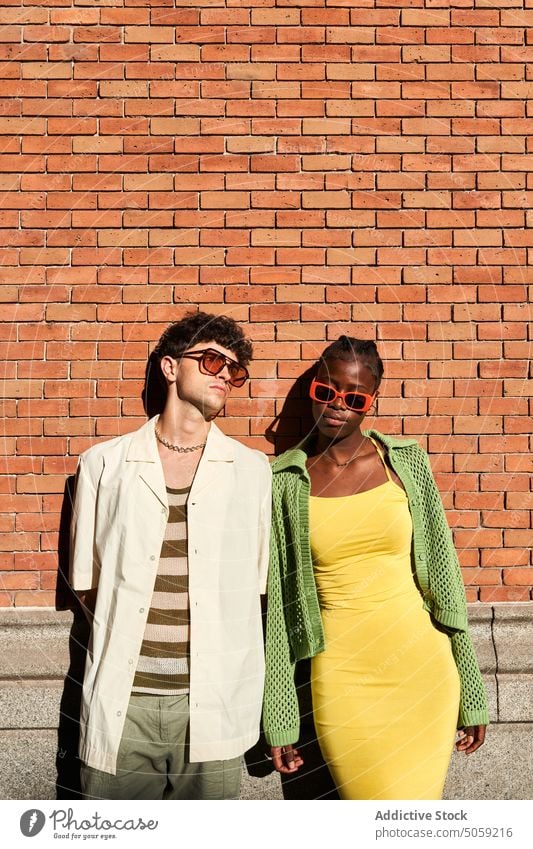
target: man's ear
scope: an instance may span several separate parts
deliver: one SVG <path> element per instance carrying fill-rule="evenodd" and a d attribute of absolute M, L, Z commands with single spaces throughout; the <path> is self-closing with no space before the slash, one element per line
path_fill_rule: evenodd
<path fill-rule="evenodd" d="M 171 383 L 175 382 L 177 374 L 178 361 L 169 356 L 163 356 L 160 362 L 160 367 L 164 377 L 167 383 Z"/>

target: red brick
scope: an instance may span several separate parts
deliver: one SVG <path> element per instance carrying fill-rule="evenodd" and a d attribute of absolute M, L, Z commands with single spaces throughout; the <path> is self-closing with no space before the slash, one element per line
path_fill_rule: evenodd
<path fill-rule="evenodd" d="M 503 583 L 507 586 L 521 586 L 530 587 L 533 582 L 533 568 L 522 568 L 517 567 L 513 568 L 504 569 L 503 574 Z"/>
<path fill-rule="evenodd" d="M 506 567 L 525 566 L 529 565 L 529 553 L 527 549 L 523 548 L 508 548 L 500 550 L 494 549 L 481 552 L 481 566 Z"/>
<path fill-rule="evenodd" d="M 480 601 L 487 603 L 509 602 L 530 601 L 530 591 L 528 588 L 506 587 L 487 587 L 480 590 Z"/>
<path fill-rule="evenodd" d="M 364 335 L 372 325 L 387 367 L 380 408 L 383 429 L 416 436 L 428 447 L 458 541 L 470 599 L 529 600 L 532 11 L 433 5 L 176 6 L 164 0 L 71 8 L 8 5 L 4 11 L 4 148 L 0 159 L 0 189 L 4 193 L 0 346 L 3 351 L 4 457 L 0 463 L 0 488 L 19 515 L 17 529 L 40 532 L 25 560 L 8 552 L 1 564 L 29 574 L 33 590 L 17 586 L 2 594 L 2 604 L 51 603 L 56 563 L 46 552 L 53 546 L 65 475 L 73 471 L 77 453 L 95 440 L 132 429 L 144 420 L 139 395 L 149 346 L 169 321 L 196 307 L 231 313 L 247 323 L 258 357 L 253 384 L 234 397 L 229 420 L 221 423 L 248 444 L 273 449 L 262 437 L 288 386 L 340 331 Z M 0 516 L 0 535 L 13 533 L 14 515 Z M 44 489 L 30 504 L 23 478 Z M 397 415 L 394 399 L 403 396 L 409 418 Z M 298 434 L 297 412 L 286 433 Z"/>

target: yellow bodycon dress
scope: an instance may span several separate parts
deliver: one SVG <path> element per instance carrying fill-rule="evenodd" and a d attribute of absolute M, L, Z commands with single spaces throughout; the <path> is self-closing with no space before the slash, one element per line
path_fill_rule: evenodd
<path fill-rule="evenodd" d="M 440 799 L 454 743 L 459 704 L 459 679 L 448 636 L 435 628 L 425 610 L 411 570 L 412 523 L 405 491 L 392 480 L 378 445 L 372 440 L 387 472 L 387 482 L 371 490 L 344 497 L 310 497 L 310 536 L 315 575 L 327 648 L 312 659 L 311 680 L 315 726 L 321 749 L 342 799 Z"/>

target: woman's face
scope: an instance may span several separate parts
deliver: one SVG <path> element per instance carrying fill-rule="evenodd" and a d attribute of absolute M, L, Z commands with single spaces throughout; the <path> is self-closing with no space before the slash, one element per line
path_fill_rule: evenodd
<path fill-rule="evenodd" d="M 358 392 L 373 395 L 375 391 L 375 378 L 367 366 L 357 359 L 349 360 L 331 359 L 321 364 L 316 374 L 317 381 L 331 386 L 335 389 L 342 392 Z M 330 440 L 335 440 L 344 438 L 360 428 L 366 414 L 347 409 L 343 400 L 338 397 L 328 404 L 312 401 L 312 413 L 319 432 Z"/>

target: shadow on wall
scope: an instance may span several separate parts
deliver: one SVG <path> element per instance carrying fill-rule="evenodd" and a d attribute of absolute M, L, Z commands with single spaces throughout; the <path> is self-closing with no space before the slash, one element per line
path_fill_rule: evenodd
<path fill-rule="evenodd" d="M 145 370 L 145 381 L 141 396 L 144 409 L 148 417 L 151 418 L 157 414 L 162 413 L 166 402 L 167 390 L 167 386 L 160 367 L 158 359 L 153 352 L 149 356 Z"/>
<path fill-rule="evenodd" d="M 265 435 L 268 441 L 274 445 L 276 456 L 289 448 L 293 447 L 312 431 L 314 424 L 311 411 L 311 402 L 309 396 L 309 388 L 316 369 L 314 364 L 295 380 L 284 401 L 280 412 L 266 430 Z"/>
<path fill-rule="evenodd" d="M 59 565 L 56 592 L 56 610 L 73 610 L 74 617 L 69 637 L 69 666 L 64 682 L 60 706 L 56 763 L 57 772 L 56 795 L 58 799 L 81 799 L 80 784 L 80 763 L 78 757 L 80 711 L 81 707 L 81 690 L 90 628 L 86 618 L 76 597 L 68 584 L 69 562 L 69 532 L 75 483 L 75 476 L 71 476 L 66 480 L 60 520 L 58 554 Z"/>

